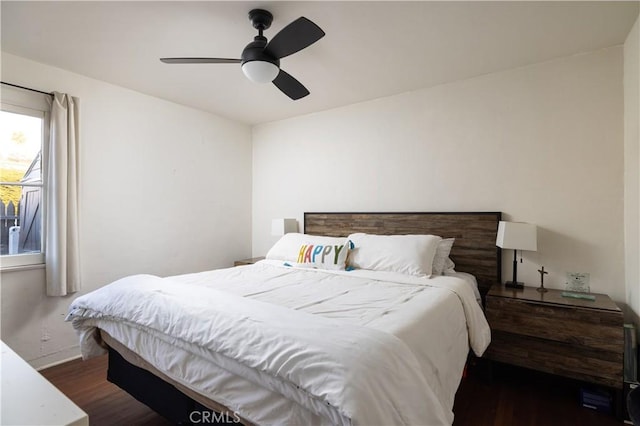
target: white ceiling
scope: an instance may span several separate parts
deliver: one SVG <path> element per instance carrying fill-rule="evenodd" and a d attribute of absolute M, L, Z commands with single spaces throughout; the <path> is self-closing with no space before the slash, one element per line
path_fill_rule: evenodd
<path fill-rule="evenodd" d="M 250 124 L 262 123 L 314 112 L 555 58 L 622 44 L 638 15 L 638 2 L 279 2 L 180 2 L 147 1 L 139 2 L 14 2 L 2 0 L 1 5 L 1 46 L 3 51 Z M 264 33 L 269 39 L 287 24 L 300 16 L 305 16 L 320 26 L 328 35 L 310 47 L 282 60 L 281 67 L 302 82 L 312 93 L 305 98 L 293 102 L 271 84 L 259 85 L 246 80 L 238 64 L 170 65 L 161 63 L 157 58 L 181 56 L 239 57 L 243 48 L 256 34 L 247 17 L 248 11 L 256 7 L 268 9 L 274 16 L 272 27 Z"/>

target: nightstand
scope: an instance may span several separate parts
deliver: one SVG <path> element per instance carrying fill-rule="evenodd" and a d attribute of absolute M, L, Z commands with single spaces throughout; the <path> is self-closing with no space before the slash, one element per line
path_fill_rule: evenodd
<path fill-rule="evenodd" d="M 486 298 L 486 316 L 491 328 L 491 343 L 485 355 L 488 359 L 609 387 L 616 391 L 616 412 L 620 413 L 623 384 L 623 362 L 624 342 L 622 310 L 605 294 L 593 294 L 595 301 L 562 297 L 561 291 L 551 289 L 545 293 L 541 293 L 531 286 L 520 290 L 508 289 L 496 283 L 488 292 Z"/>
<path fill-rule="evenodd" d="M 259 257 L 257 257 L 245 259 L 234 261 L 234 266 L 252 265 L 253 264 L 261 260 L 263 260 L 266 258 L 263 256 Z"/>

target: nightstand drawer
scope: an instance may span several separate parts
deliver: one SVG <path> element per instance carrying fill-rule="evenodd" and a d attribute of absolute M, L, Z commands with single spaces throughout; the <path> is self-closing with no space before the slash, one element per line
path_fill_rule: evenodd
<path fill-rule="evenodd" d="M 623 329 L 623 318 L 619 312 L 597 311 L 585 308 L 577 308 L 569 306 L 562 306 L 519 300 L 500 298 L 488 298 L 487 303 L 487 316 L 492 330 L 536 337 L 604 350 L 618 352 L 624 343 Z"/>
<path fill-rule="evenodd" d="M 507 333 L 497 332 L 492 335 L 492 341 L 488 351 L 489 357 L 493 360 L 584 381 L 616 388 L 622 388 L 623 368 L 623 354 L 615 352 L 580 347 L 567 343 L 551 341 L 533 337 L 525 339 L 518 335 Z"/>

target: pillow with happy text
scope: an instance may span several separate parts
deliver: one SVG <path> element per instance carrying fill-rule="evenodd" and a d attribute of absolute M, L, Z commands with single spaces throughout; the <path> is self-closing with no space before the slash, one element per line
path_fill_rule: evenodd
<path fill-rule="evenodd" d="M 347 257 L 352 243 L 346 238 L 340 238 L 323 236 L 319 236 L 297 233 L 288 233 L 279 239 L 269 251 L 266 256 L 266 259 L 283 261 L 293 266 L 316 268 L 317 269 L 340 270 L 345 270 Z"/>

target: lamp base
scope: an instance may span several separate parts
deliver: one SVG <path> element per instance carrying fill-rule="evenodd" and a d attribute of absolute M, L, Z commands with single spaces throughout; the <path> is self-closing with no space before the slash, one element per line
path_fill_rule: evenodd
<path fill-rule="evenodd" d="M 520 282 L 517 282 L 509 281 L 505 283 L 505 287 L 508 288 L 519 289 L 523 289 L 524 287 L 524 283 Z"/>

